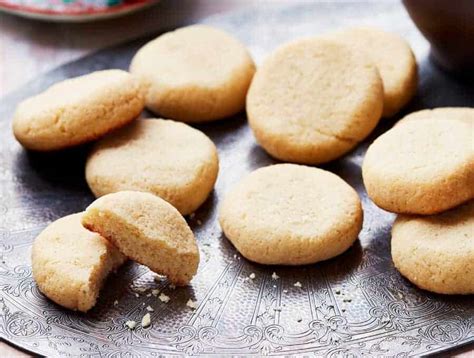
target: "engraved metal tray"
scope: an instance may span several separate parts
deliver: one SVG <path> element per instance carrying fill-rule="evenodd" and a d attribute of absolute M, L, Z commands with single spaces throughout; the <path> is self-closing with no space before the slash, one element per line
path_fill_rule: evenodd
<path fill-rule="evenodd" d="M 363 201 L 365 217 L 359 240 L 344 254 L 326 262 L 304 267 L 267 267 L 251 263 L 242 258 L 222 234 L 216 219 L 216 207 L 226 191 L 245 174 L 255 169 L 275 162 L 256 144 L 243 114 L 227 120 L 199 126 L 215 143 L 219 150 L 221 169 L 215 190 L 207 202 L 188 220 L 199 242 L 202 260 L 198 273 L 189 287 L 172 289 L 165 280 L 154 280 L 154 275 L 141 265 L 128 263 L 108 279 L 96 307 L 87 314 L 71 312 L 52 303 L 40 294 L 31 276 L 30 251 L 32 240 L 50 222 L 65 215 L 83 210 L 93 199 L 84 180 L 84 164 L 87 147 L 51 154 L 28 153 L 17 144 L 11 135 L 10 122 L 16 104 L 22 99 L 40 91 L 58 80 L 106 68 L 127 68 L 133 54 L 149 37 L 104 50 L 48 73 L 2 100 L 0 107 L 0 336 L 17 346 L 42 355 L 127 357 L 169 355 L 287 355 L 302 354 L 310 356 L 409 356 L 437 352 L 474 342 L 474 305 L 472 297 L 451 297 L 432 294 L 418 289 L 403 279 L 393 267 L 390 256 L 390 228 L 395 216 L 377 208 L 366 196 L 361 178 L 360 164 L 368 144 L 401 117 L 383 121 L 369 139 L 347 156 L 323 167 L 340 175 L 358 191 Z M 474 86 L 451 79 L 428 60 L 428 47 L 398 2 L 314 3 L 284 7 L 255 7 L 229 15 L 209 18 L 205 22 L 230 31 L 247 45 L 258 63 L 276 46 L 291 39 L 314 35 L 343 26 L 359 24 L 372 24 L 398 33 L 409 40 L 416 53 L 420 67 L 418 95 L 404 112 L 439 106 L 474 106 Z M 151 328 L 130 330 L 123 325 L 126 320 L 140 321 L 149 304 L 154 309 Z M 157 288 L 171 297 L 170 303 L 163 303 L 149 292 Z M 185 305 L 190 297 L 199 303 L 195 311 Z M 281 278 L 271 279 L 274 271 Z M 256 274 L 253 280 L 246 278 L 252 273 Z M 303 287 L 294 286 L 298 280 Z"/>

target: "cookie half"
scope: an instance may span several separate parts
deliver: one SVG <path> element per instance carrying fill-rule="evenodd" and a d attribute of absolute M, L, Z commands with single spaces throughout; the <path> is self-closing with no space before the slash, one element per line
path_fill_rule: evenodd
<path fill-rule="evenodd" d="M 130 191 L 123 191 L 103 196 L 93 202 L 86 210 L 82 218 L 82 224 L 91 231 L 98 233 L 114 244 L 121 252 L 131 259 L 148 267 L 153 271 L 159 274 L 166 275 L 171 282 L 177 285 L 186 285 L 196 273 L 199 262 L 199 251 L 193 233 L 180 213 L 172 206 L 161 198 L 149 193 Z"/>
<path fill-rule="evenodd" d="M 369 147 L 364 158 L 362 170 L 363 180 L 369 197 L 380 207 L 391 212 L 413 214 L 435 214 L 449 209 L 474 198 L 474 158 L 472 126 L 463 121 L 444 120 L 440 119 L 433 121 L 407 121 L 394 127 L 376 139 Z"/>
<path fill-rule="evenodd" d="M 38 235 L 33 244 L 32 253 L 32 273 L 40 291 L 53 301 L 66 308 L 86 312 L 95 305 L 100 290 L 108 274 L 116 269 L 125 261 L 125 257 L 110 243 L 100 235 L 86 230 L 81 224 L 82 212 L 64 217 L 52 223 Z"/>
<path fill-rule="evenodd" d="M 428 291 L 444 294 L 474 294 L 474 201 L 438 215 L 425 217 L 401 215 L 397 217 L 392 229 L 391 251 L 394 264 L 400 273 L 417 286 Z"/>
<path fill-rule="evenodd" d="M 96 197 L 123 190 L 146 191 L 159 196 L 169 202 L 184 215 L 194 212 L 206 199 L 213 188 L 217 177 L 219 164 L 216 147 L 210 139 L 201 132 L 183 123 L 167 120 L 148 119 L 136 121 L 130 125 L 111 134 L 97 143 L 88 157 L 86 165 L 86 180 Z"/>
<path fill-rule="evenodd" d="M 249 123 L 258 142 L 270 155 L 284 161 L 307 164 L 316 164 L 330 161 L 339 157 L 351 150 L 371 132 L 377 124 L 381 116 L 383 104 L 383 90 L 382 81 L 376 68 L 367 57 L 338 42 L 325 39 L 304 39 L 287 44 L 277 49 L 257 70 L 247 96 L 247 112 Z"/>
<path fill-rule="evenodd" d="M 25 100 L 18 105 L 13 120 L 13 131 L 16 138 L 25 148 L 40 151 L 49 151 L 62 149 L 85 143 L 101 137 L 107 133 L 128 123 L 135 119 L 144 108 L 144 100 L 143 91 L 139 81 L 127 72 L 119 70 L 105 70 L 63 81 L 52 86 L 42 93 Z"/>
<path fill-rule="evenodd" d="M 366 54 L 373 62 L 379 71 L 383 82 L 384 92 L 384 96 L 383 117 L 389 117 L 395 115 L 399 110 L 405 106 L 416 93 L 418 76 L 416 59 L 407 41 L 398 35 L 375 28 L 367 27 L 359 27 L 346 29 L 327 36 L 341 42 L 351 47 L 356 51 Z"/>
<path fill-rule="evenodd" d="M 331 258 L 340 254 L 349 248 L 357 238 L 362 226 L 363 214 L 359 198 L 355 190 L 335 174 L 316 168 L 291 164 L 279 164 L 258 169 L 247 176 L 226 195 L 219 212 L 219 222 L 226 236 L 243 256 L 252 261 L 263 264 L 301 265 L 313 263 Z"/>
<path fill-rule="evenodd" d="M 245 105 L 245 97 L 255 70 L 255 65 L 247 50 L 243 44 L 231 35 L 221 30 L 209 26 L 199 25 L 193 25 L 163 34 L 140 49 L 134 57 L 130 66 L 130 71 L 140 77 L 147 87 L 146 106 L 152 111 L 164 117 L 187 122 L 203 122 L 215 120 L 231 116 L 243 110 Z"/>

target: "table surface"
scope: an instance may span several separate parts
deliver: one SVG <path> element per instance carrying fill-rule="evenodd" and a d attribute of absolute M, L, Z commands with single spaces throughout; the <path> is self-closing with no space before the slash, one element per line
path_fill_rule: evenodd
<path fill-rule="evenodd" d="M 25 19 L 6 14 L 0 13 L 0 98 L 9 92 L 13 91 L 38 75 L 65 63 L 81 57 L 98 49 L 128 40 L 149 33 L 172 27 L 184 23 L 190 23 L 206 16 L 242 8 L 256 1 L 248 0 L 162 0 L 159 4 L 150 9 L 126 17 L 90 23 L 75 24 L 59 23 L 50 23 Z M 3 342 L 0 342 L 0 357 L 28 357 L 29 355 Z M 458 350 L 455 356 L 464 357 L 474 357 L 474 347 Z M 292 0 L 262 0 L 258 2 L 284 3 Z"/>

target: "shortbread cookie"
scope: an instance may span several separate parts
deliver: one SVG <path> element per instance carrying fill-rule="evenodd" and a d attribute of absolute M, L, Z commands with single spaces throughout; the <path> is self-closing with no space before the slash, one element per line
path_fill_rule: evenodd
<path fill-rule="evenodd" d="M 362 226 L 363 214 L 359 198 L 355 190 L 335 174 L 316 168 L 291 164 L 279 164 L 258 169 L 243 179 L 225 198 L 219 213 L 220 224 L 226 236 L 243 256 L 250 260 L 263 264 L 301 265 L 313 263 L 331 258 L 340 254 L 349 248 L 357 238 Z"/>
<path fill-rule="evenodd" d="M 348 29 L 328 35 L 328 37 L 338 40 L 345 44 L 350 46 L 356 51 L 364 53 L 371 59 L 378 69 L 383 80 L 384 92 L 384 102 L 383 117 L 391 117 L 404 107 L 415 94 L 417 86 L 417 66 L 415 57 L 408 43 L 398 35 L 380 30 L 381 29 L 366 27 Z"/>
<path fill-rule="evenodd" d="M 392 258 L 395 266 L 403 276 L 419 287 L 433 292 L 445 294 L 474 294 L 474 201 L 438 215 L 425 217 L 401 215 L 396 219 L 392 231 Z"/>
<path fill-rule="evenodd" d="M 440 107 L 442 108 L 427 109 L 414 112 L 409 114 L 396 123 L 398 124 L 404 123 L 407 121 L 424 119 L 431 120 L 441 119 L 452 120 L 460 120 L 468 123 L 471 127 L 474 126 L 474 108 L 466 107 Z"/>
<path fill-rule="evenodd" d="M 140 49 L 132 60 L 130 71 L 139 76 L 147 86 L 146 105 L 150 110 L 164 117 L 187 122 L 203 122 L 219 119 L 233 115 L 244 109 L 246 94 L 255 70 L 253 61 L 244 45 L 231 35 L 221 30 L 203 25 L 194 25 L 163 34 Z"/>
<path fill-rule="evenodd" d="M 113 133 L 97 143 L 89 157 L 86 164 L 86 178 L 89 185 L 96 197 L 115 192 L 125 190 L 147 191 L 159 196 L 173 205 L 184 215 L 194 212 L 206 199 L 213 188 L 218 174 L 218 158 L 215 146 L 211 140 L 201 132 L 185 124 L 168 120 L 149 119 L 136 121 L 130 125 Z"/>
<path fill-rule="evenodd" d="M 133 191 L 123 191 L 103 196 L 93 202 L 86 210 L 82 218 L 82 224 L 88 229 L 98 233 L 113 243 L 123 253 L 128 257 L 148 267 L 153 271 L 159 274 L 166 275 L 171 282 L 177 285 L 186 285 L 196 273 L 199 262 L 199 251 L 193 233 L 180 213 L 170 204 L 153 194 Z"/>
<path fill-rule="evenodd" d="M 382 112 L 383 100 L 383 85 L 377 70 L 366 57 L 337 42 L 323 39 L 304 39 L 282 46 L 273 53 L 258 70 L 252 82 L 247 98 L 247 111 L 249 123 L 260 145 L 271 155 L 283 161 L 311 164 L 323 163 L 337 158 L 351 150 L 371 132 L 378 122 Z"/>
<path fill-rule="evenodd" d="M 110 243 L 98 234 L 88 231 L 81 224 L 81 213 L 64 217 L 52 223 L 35 238 L 32 250 L 32 273 L 40 291 L 56 303 L 70 309 L 86 312 L 95 305 L 100 290 L 108 274 L 116 269 L 125 261 L 125 257 Z"/>
<path fill-rule="evenodd" d="M 52 86 L 45 91 L 20 103 L 16 111 L 13 122 L 13 129 L 15 137 L 25 148 L 40 151 L 47 151 L 63 149 L 94 140 L 117 128 L 127 124 L 138 116 L 144 107 L 144 100 L 143 91 L 138 80 L 128 73 L 120 70 L 105 70 L 63 81 Z"/>
<path fill-rule="evenodd" d="M 363 179 L 369 197 L 380 207 L 386 210 L 399 213 L 420 214 L 435 214 L 456 206 L 474 197 L 474 159 L 473 138 L 470 124 L 463 121 L 444 120 L 440 119 L 433 121 L 408 121 L 393 128 L 376 139 L 368 149 L 363 164 Z"/>

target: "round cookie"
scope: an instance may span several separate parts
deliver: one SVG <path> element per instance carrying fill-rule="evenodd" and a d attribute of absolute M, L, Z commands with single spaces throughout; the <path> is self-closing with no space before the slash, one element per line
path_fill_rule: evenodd
<path fill-rule="evenodd" d="M 97 143 L 88 158 L 86 165 L 86 180 L 96 197 L 115 192 L 124 190 L 147 191 L 159 196 L 169 202 L 184 215 L 194 212 L 206 199 L 213 188 L 218 174 L 218 160 L 217 151 L 212 141 L 201 132 L 183 123 L 175 122 L 170 120 L 140 119 L 130 125 L 111 134 Z"/>
<path fill-rule="evenodd" d="M 363 180 L 369 197 L 380 207 L 391 212 L 429 215 L 444 211 L 460 204 L 474 197 L 474 155 L 471 126 L 465 122 L 439 119 L 435 121 L 408 121 L 391 129 L 376 139 L 368 148 L 362 167 Z"/>
<path fill-rule="evenodd" d="M 366 57 L 337 42 L 324 39 L 304 39 L 287 44 L 277 49 L 257 70 L 247 96 L 247 112 L 249 123 L 259 144 L 272 156 L 284 161 L 308 164 L 317 164 L 336 159 L 352 149 L 370 133 L 377 124 L 382 113 L 383 99 L 383 85 L 377 70 Z"/>
<path fill-rule="evenodd" d="M 202 122 L 220 119 L 233 115 L 244 109 L 246 94 L 255 70 L 255 66 L 253 61 L 244 45 L 231 35 L 221 30 L 203 25 L 194 25 L 163 34 L 140 49 L 134 57 L 130 66 L 130 71 L 141 77 L 148 89 L 146 97 L 146 107 L 164 117 L 187 122 Z"/>
<path fill-rule="evenodd" d="M 219 222 L 226 236 L 243 256 L 252 261 L 263 264 L 301 265 L 313 263 L 331 258 L 340 254 L 349 248 L 357 238 L 362 226 L 363 214 L 359 198 L 355 190 L 335 174 L 316 168 L 291 164 L 277 164 L 256 170 L 243 179 L 225 198 L 219 212 Z"/>
<path fill-rule="evenodd" d="M 466 107 L 439 107 L 441 108 L 427 109 L 413 112 L 407 115 L 400 120 L 396 123 L 397 125 L 408 121 L 415 120 L 429 120 L 438 119 L 455 120 L 459 120 L 463 121 L 472 126 L 474 126 L 474 108 Z"/>
<path fill-rule="evenodd" d="M 107 133 L 128 123 L 136 118 L 144 107 L 144 98 L 140 82 L 127 72 L 119 70 L 107 70 L 96 72 L 57 83 L 40 94 L 25 100 L 18 105 L 13 121 L 13 131 L 16 138 L 25 148 L 40 151 L 49 151 L 62 149 L 74 146 L 97 139 Z"/>
<path fill-rule="evenodd" d="M 90 230 L 98 233 L 109 240 L 123 253 L 128 257 L 148 267 L 153 271 L 159 274 L 166 275 L 171 282 L 177 285 L 186 285 L 197 272 L 199 261 L 199 251 L 193 233 L 184 219 L 176 209 L 164 200 L 150 193 L 131 191 L 123 191 L 103 196 L 93 202 L 86 210 L 82 217 L 82 224 Z"/>
<path fill-rule="evenodd" d="M 364 53 L 371 59 L 378 69 L 383 81 L 384 93 L 384 99 L 383 116 L 388 117 L 392 116 L 408 103 L 415 94 L 418 80 L 416 59 L 408 43 L 398 35 L 380 30 L 381 29 L 366 27 L 359 27 L 355 28 L 351 28 L 328 35 L 328 37 L 339 41 L 350 46 L 356 51 Z"/>
<path fill-rule="evenodd" d="M 105 279 L 110 272 L 115 270 L 125 261 L 125 257 L 111 244 L 101 236 L 85 229 L 81 224 L 82 212 L 64 217 L 52 223 L 38 235 L 33 244 L 32 253 L 32 273 L 40 291 L 56 303 L 64 307 L 85 312 L 92 308 L 95 304 L 101 288 Z"/>
<path fill-rule="evenodd" d="M 418 287 L 430 291 L 443 294 L 474 294 L 474 201 L 435 216 L 423 217 L 400 215 L 396 220 L 392 229 L 392 240 L 391 244 L 392 258 L 395 266 L 400 272 L 404 276 Z"/>

